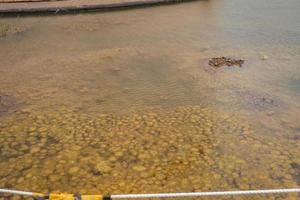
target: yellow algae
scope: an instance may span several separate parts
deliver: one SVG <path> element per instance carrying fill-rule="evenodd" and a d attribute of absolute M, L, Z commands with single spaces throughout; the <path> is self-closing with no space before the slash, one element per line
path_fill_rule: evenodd
<path fill-rule="evenodd" d="M 288 187 L 296 187 L 298 179 L 299 155 L 292 149 L 299 148 L 299 144 L 277 139 L 270 137 L 268 141 L 263 143 L 260 135 L 255 134 L 251 126 L 232 117 L 225 118 L 210 109 L 197 106 L 186 106 L 173 109 L 156 109 L 129 113 L 125 115 L 89 115 L 68 110 L 63 111 L 58 115 L 50 111 L 46 112 L 41 116 L 33 111 L 29 114 L 21 111 L 17 116 L 23 119 L 12 121 L 7 118 L 2 118 L 2 123 L 6 124 L 2 129 L 2 140 L 0 164 L 1 169 L 0 184 L 4 186 L 14 185 L 19 188 L 24 188 L 37 191 L 52 191 L 57 190 L 66 192 L 83 191 L 87 193 L 100 192 L 151 192 L 209 190 L 215 188 L 232 189 L 232 185 L 238 189 L 277 187 L 284 185 Z M 17 132 L 9 132 L 12 126 Z M 276 145 L 280 142 L 289 146 Z M 47 118 L 47 124 L 42 122 Z M 35 121 L 39 117 L 42 121 Z M 35 129 L 31 129 L 33 122 Z M 244 148 L 238 148 L 242 144 Z"/>

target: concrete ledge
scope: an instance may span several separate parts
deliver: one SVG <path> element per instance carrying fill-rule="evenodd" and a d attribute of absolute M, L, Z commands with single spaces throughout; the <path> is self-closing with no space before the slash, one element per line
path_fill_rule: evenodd
<path fill-rule="evenodd" d="M 55 2 L 51 4 L 46 2 L 36 3 L 13 3 L 13 5 L 8 3 L 0 3 L 0 15 L 19 15 L 24 14 L 22 15 L 31 14 L 64 14 L 80 12 L 95 11 L 108 11 L 113 10 L 134 8 L 141 7 L 152 6 L 166 4 L 173 4 L 183 2 L 194 1 L 196 0 L 135 0 L 115 1 L 112 3 L 108 1 L 102 1 L 104 0 L 96 1 L 91 1 L 87 3 L 85 0 L 81 0 L 86 3 L 79 4 L 77 3 L 72 4 L 72 1 L 60 1 L 64 3 Z"/>

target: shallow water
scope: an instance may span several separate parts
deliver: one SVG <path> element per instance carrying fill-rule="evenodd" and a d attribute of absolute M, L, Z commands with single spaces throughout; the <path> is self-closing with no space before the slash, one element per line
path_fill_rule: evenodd
<path fill-rule="evenodd" d="M 233 1 L 201 1 L 175 5 L 107 13 L 101 13 L 48 17 L 1 18 L 0 23 L 13 27 L 0 37 L 0 93 L 1 97 L 0 118 L 0 186 L 37 192 L 123 193 L 211 191 L 219 190 L 300 187 L 300 66 L 300 21 L 298 15 L 300 4 L 297 0 L 278 1 L 237 0 Z M 246 59 L 242 67 L 224 67 L 215 69 L 207 65 L 208 59 L 217 56 L 228 56 Z M 282 196 L 270 195 L 267 199 L 298 199 L 296 194 Z M 266 199 L 266 196 L 255 196 L 254 199 Z M 265 54 L 268 58 L 263 60 Z"/>

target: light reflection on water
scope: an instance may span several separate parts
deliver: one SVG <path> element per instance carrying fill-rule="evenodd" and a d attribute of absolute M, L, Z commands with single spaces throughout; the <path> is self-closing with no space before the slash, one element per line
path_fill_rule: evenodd
<path fill-rule="evenodd" d="M 26 31 L 9 34 L 1 39 L 0 88 L 1 101 L 0 114 L 1 139 L 0 160 L 1 169 L 0 186 L 28 190 L 90 193 L 107 192 L 111 193 L 189 191 L 298 187 L 300 174 L 299 133 L 300 99 L 299 94 L 300 28 L 296 16 L 299 5 L 298 1 L 289 0 L 284 2 L 275 1 L 202 1 L 176 5 L 108 13 L 47 17 L 3 18 L 0 22 L 25 27 Z M 243 68 L 238 67 L 213 69 L 207 65 L 208 58 L 216 56 L 230 56 L 246 59 Z M 281 197 L 289 199 L 298 198 L 292 195 Z M 267 54 L 268 60 L 260 59 Z"/>

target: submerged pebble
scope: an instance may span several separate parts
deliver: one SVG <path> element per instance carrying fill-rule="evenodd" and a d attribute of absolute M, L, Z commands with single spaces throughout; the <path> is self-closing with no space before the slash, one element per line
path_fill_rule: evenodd
<path fill-rule="evenodd" d="M 268 58 L 268 56 L 266 55 L 262 55 L 261 58 L 263 60 L 267 60 Z"/>
<path fill-rule="evenodd" d="M 210 190 L 218 188 L 231 189 L 235 187 L 239 189 L 264 188 L 281 186 L 283 182 L 288 187 L 297 187 L 295 166 L 300 166 L 299 154 L 294 150 L 300 148 L 298 143 L 291 143 L 271 137 L 267 143 L 260 135 L 256 134 L 250 125 L 235 118 L 209 109 L 196 106 L 185 106 L 168 110 L 156 109 L 142 112 L 133 112 L 126 115 L 104 115 L 92 116 L 70 110 L 65 110 L 53 113 L 45 112 L 43 116 L 33 111 L 19 113 L 20 120 L 1 119 L 1 129 L 0 164 L 0 184 L 6 187 L 12 185 L 17 188 L 41 192 L 46 191 L 79 192 L 94 193 L 121 192 L 119 193 L 140 192 L 191 191 L 194 187 L 198 190 Z M 293 163 L 294 170 L 289 163 Z"/>

